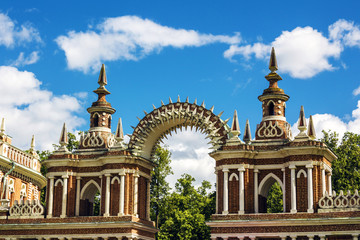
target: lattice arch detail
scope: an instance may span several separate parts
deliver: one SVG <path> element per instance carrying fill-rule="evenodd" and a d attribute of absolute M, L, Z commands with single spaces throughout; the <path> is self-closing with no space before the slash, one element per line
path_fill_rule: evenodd
<path fill-rule="evenodd" d="M 154 109 L 151 113 L 145 113 L 146 115 L 143 119 L 139 119 L 139 124 L 135 127 L 129 143 L 129 148 L 134 155 L 143 157 L 150 160 L 155 150 L 155 146 L 158 145 L 161 140 L 173 131 L 177 132 L 177 129 L 184 127 L 190 127 L 200 131 L 208 135 L 207 138 L 209 138 L 212 145 L 212 149 L 217 150 L 224 144 L 227 138 L 229 130 L 227 123 L 228 120 L 224 121 L 220 119 L 221 113 L 216 116 L 213 112 L 213 107 L 209 109 L 206 109 L 204 103 L 200 106 L 196 104 L 196 100 L 193 104 L 188 102 L 188 98 L 185 102 L 180 102 L 179 97 L 177 103 L 172 103 L 170 99 L 170 104 L 164 105 L 162 102 L 162 106 Z"/>

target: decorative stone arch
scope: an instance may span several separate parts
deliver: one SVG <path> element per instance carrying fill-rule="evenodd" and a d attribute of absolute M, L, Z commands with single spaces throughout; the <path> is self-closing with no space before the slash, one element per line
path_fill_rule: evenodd
<path fill-rule="evenodd" d="M 172 131 L 177 131 L 177 129 L 188 126 L 207 134 L 209 139 L 211 139 L 212 149 L 216 150 L 220 148 L 226 141 L 229 128 L 226 121 L 220 120 L 221 113 L 218 115 L 213 114 L 213 107 L 210 109 L 206 109 L 204 103 L 200 106 L 196 104 L 196 100 L 193 104 L 189 103 L 188 99 L 184 102 L 180 102 L 179 97 L 177 103 L 172 103 L 171 98 L 169 104 L 164 105 L 162 101 L 162 106 L 154 109 L 151 113 L 145 113 L 146 115 L 143 119 L 139 119 L 139 123 L 135 128 L 129 142 L 129 148 L 133 154 L 147 159 L 151 159 L 154 152 L 155 148 L 167 134 L 171 134 Z"/>
<path fill-rule="evenodd" d="M 283 195 L 284 193 L 284 187 L 280 178 L 273 173 L 270 173 L 264 177 L 260 183 L 258 188 L 259 193 L 258 198 L 259 196 L 258 205 L 259 203 L 258 208 L 260 213 L 266 213 L 267 211 L 267 199 L 270 188 L 275 182 L 278 182 L 281 188 Z"/>
<path fill-rule="evenodd" d="M 114 184 L 116 180 L 119 184 L 120 182 L 120 180 L 117 176 L 115 177 L 111 180 L 111 184 Z"/>
<path fill-rule="evenodd" d="M 54 185 L 55 187 L 58 186 L 59 182 L 61 185 L 62 186 L 63 186 L 63 182 L 62 179 L 58 179 L 57 182 L 56 180 Z"/>
<path fill-rule="evenodd" d="M 283 192 L 284 192 L 283 186 L 282 182 L 279 177 L 278 177 L 273 173 L 268 173 L 270 174 L 266 175 L 260 183 L 259 186 L 259 194 L 265 197 L 267 197 L 268 191 L 271 186 L 276 182 L 278 182 Z"/>
<path fill-rule="evenodd" d="M 231 181 L 233 180 L 234 177 L 237 182 L 239 179 L 237 174 L 236 173 L 232 173 L 229 178 L 229 181 Z"/>
<path fill-rule="evenodd" d="M 84 199 L 88 197 L 89 195 L 93 195 L 94 194 L 98 191 L 101 192 L 101 189 L 97 182 L 93 181 L 95 180 L 91 180 L 87 182 L 82 189 L 80 195 L 80 199 Z M 89 191 L 85 192 L 89 186 L 90 186 L 90 187 Z M 97 188 L 92 187 L 91 184 L 92 184 Z M 84 195 L 85 193 L 85 197 Z"/>
<path fill-rule="evenodd" d="M 302 173 L 306 179 L 307 178 L 307 174 L 304 169 L 301 169 L 297 174 L 297 178 L 300 178 L 301 176 Z"/>

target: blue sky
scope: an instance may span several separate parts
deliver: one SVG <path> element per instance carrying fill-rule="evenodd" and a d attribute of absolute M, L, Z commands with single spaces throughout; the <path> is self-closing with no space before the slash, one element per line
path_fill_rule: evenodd
<path fill-rule="evenodd" d="M 240 126 L 244 129 L 246 118 L 250 120 L 252 132 L 261 120 L 261 103 L 256 99 L 268 85 L 264 77 L 268 72 L 268 58 L 271 46 L 275 46 L 278 58 L 279 72 L 283 79 L 279 84 L 290 97 L 287 106 L 287 120 L 294 126 L 299 115 L 300 106 L 304 104 L 306 116 L 313 115 L 317 132 L 330 128 L 341 133 L 348 131 L 360 132 L 360 110 L 358 106 L 360 97 L 360 76 L 360 28 L 359 1 L 304 1 L 298 2 L 284 1 L 107 1 L 7 1 L 2 2 L 0 10 L 0 81 L 3 101 L 0 105 L 0 117 L 6 117 L 7 133 L 13 137 L 14 145 L 28 149 L 32 133 L 36 135 L 37 147 L 41 149 L 51 148 L 51 144 L 57 142 L 62 123 L 66 122 L 71 131 L 88 129 L 88 114 L 85 110 L 96 98 L 92 91 L 97 88 L 97 80 L 101 63 L 106 63 L 109 90 L 112 94 L 107 98 L 117 110 L 113 118 L 122 118 L 125 133 L 131 134 L 138 121 L 135 116 L 144 117 L 143 109 L 150 113 L 153 104 L 160 107 L 160 100 L 167 101 L 170 96 L 174 101 L 178 95 L 184 100 L 188 95 L 191 102 L 196 98 L 200 103 L 204 100 L 207 107 L 215 106 L 215 114 L 224 111 L 223 120 L 232 117 L 234 109 L 238 111 Z M 191 151 L 176 144 L 183 146 L 186 139 L 202 138 L 198 133 L 187 137 L 174 139 L 174 157 L 180 159 Z M 195 158 L 203 158 L 194 153 Z M 196 176 L 196 167 L 192 167 Z"/>

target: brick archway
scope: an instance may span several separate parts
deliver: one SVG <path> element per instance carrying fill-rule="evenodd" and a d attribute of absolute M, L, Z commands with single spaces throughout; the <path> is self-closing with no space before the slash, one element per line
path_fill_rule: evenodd
<path fill-rule="evenodd" d="M 220 119 L 221 113 L 216 116 L 213 112 L 213 107 L 209 109 L 206 109 L 204 103 L 200 106 L 196 104 L 196 100 L 193 104 L 187 101 L 181 103 L 179 99 L 175 104 L 171 102 L 166 105 L 162 103 L 162 106 L 158 108 L 154 108 L 152 112 L 146 114 L 144 118 L 139 120 L 139 124 L 135 127 L 129 143 L 129 148 L 133 154 L 150 160 L 157 144 L 169 133 L 183 127 L 195 127 L 195 129 L 207 134 L 213 149 L 218 149 L 225 143 L 229 129 L 227 122 Z"/>

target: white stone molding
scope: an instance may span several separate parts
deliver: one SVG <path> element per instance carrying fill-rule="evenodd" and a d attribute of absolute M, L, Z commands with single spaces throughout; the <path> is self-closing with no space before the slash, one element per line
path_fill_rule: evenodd
<path fill-rule="evenodd" d="M 326 190 L 326 180 L 325 178 L 326 176 L 324 164 L 323 164 L 321 168 L 321 173 L 322 189 L 322 195 L 324 195 Z"/>
<path fill-rule="evenodd" d="M 120 179 L 116 176 L 112 178 L 111 183 L 112 184 L 113 184 L 117 181 L 119 185 L 120 183 Z"/>
<path fill-rule="evenodd" d="M 86 190 L 89 185 L 94 184 L 98 190 L 100 192 L 101 192 L 101 188 L 97 182 L 93 180 L 89 180 L 83 187 L 81 190 L 80 197 L 82 199 L 84 199 L 84 195 Z"/>
<path fill-rule="evenodd" d="M 64 186 L 63 180 L 61 179 L 57 179 L 55 182 L 54 186 L 56 187 L 58 184 L 62 184 L 60 185 Z"/>
<path fill-rule="evenodd" d="M 332 194 L 332 172 L 328 172 L 327 174 L 328 180 L 328 190 L 330 197 Z"/>
<path fill-rule="evenodd" d="M 60 217 L 63 218 L 67 217 L 66 216 L 67 204 L 67 197 L 68 193 L 67 195 L 68 187 L 68 176 L 66 175 L 64 176 L 62 176 L 63 180 L 63 187 L 62 204 L 62 208 Z"/>
<path fill-rule="evenodd" d="M 265 192 L 267 193 L 269 189 L 270 186 L 272 185 L 268 186 L 268 180 L 272 178 L 279 183 L 279 184 L 283 192 L 284 190 L 283 184 L 282 182 L 279 177 L 278 177 L 273 173 L 269 173 L 263 178 L 259 185 L 258 189 L 258 193 L 262 195 L 263 196 L 265 196 Z"/>
<path fill-rule="evenodd" d="M 283 187 L 284 185 L 283 192 L 283 212 L 286 212 L 286 193 L 287 195 L 286 188 L 286 170 L 287 169 L 283 168 L 281 170 L 283 174 Z"/>
<path fill-rule="evenodd" d="M 306 179 L 307 177 L 307 175 L 304 169 L 300 169 L 302 170 L 298 171 L 297 176 L 297 178 L 300 178 L 302 173 Z"/>
<path fill-rule="evenodd" d="M 239 209 L 238 214 L 244 214 L 245 212 L 245 208 L 244 210 L 245 203 L 244 180 L 244 174 L 245 170 L 244 168 L 240 168 L 238 169 L 239 173 Z"/>
<path fill-rule="evenodd" d="M 76 179 L 77 180 L 76 185 L 76 197 L 75 212 L 75 216 L 79 216 L 80 206 L 80 195 L 81 181 L 81 177 L 77 176 Z"/>
<path fill-rule="evenodd" d="M 48 204 L 48 211 L 47 218 L 51 218 L 53 213 L 53 203 L 54 187 L 54 177 L 49 177 L 50 183 L 49 187 Z"/>
<path fill-rule="evenodd" d="M 138 214 L 138 194 L 139 196 L 138 189 L 138 183 L 139 175 L 138 171 L 139 173 L 138 169 L 133 176 L 134 176 L 134 198 L 133 213 L 137 218 Z"/>
<path fill-rule="evenodd" d="M 82 142 L 83 147 L 100 147 L 104 144 L 104 140 L 100 132 L 97 132 L 97 135 L 96 132 L 88 132 L 83 141 Z"/>
<path fill-rule="evenodd" d="M 308 213 L 312 213 L 314 212 L 313 205 L 313 175 L 312 170 L 313 166 L 310 164 L 311 165 L 306 165 L 306 166 L 308 173 L 307 184 L 308 184 L 307 188 L 308 198 L 308 207 L 307 211 Z"/>
<path fill-rule="evenodd" d="M 229 178 L 229 181 L 231 181 L 235 178 L 236 181 L 239 181 L 239 178 L 236 173 L 232 173 Z"/>
<path fill-rule="evenodd" d="M 258 137 L 268 137 L 266 138 L 273 137 L 278 137 L 282 136 L 284 132 L 282 128 L 278 125 L 277 121 L 276 120 L 273 124 L 270 120 L 269 122 L 264 122 L 257 132 Z"/>
<path fill-rule="evenodd" d="M 215 167 L 215 172 L 214 172 L 216 175 L 216 214 L 218 214 L 218 195 L 219 197 L 218 192 L 219 188 L 218 187 L 219 180 L 218 177 L 219 179 L 218 172 L 218 171 Z"/>
<path fill-rule="evenodd" d="M 124 214 L 124 209 L 125 193 L 125 172 L 123 168 L 122 171 L 119 173 L 120 177 L 120 187 L 119 204 L 119 211 L 118 216 L 123 216 Z"/>
<path fill-rule="evenodd" d="M 110 216 L 110 180 L 111 174 L 105 174 L 106 180 L 105 197 L 105 211 L 103 216 L 106 217 Z"/>
<path fill-rule="evenodd" d="M 259 171 L 258 169 L 254 169 L 254 203 L 255 213 L 258 213 L 259 212 L 258 199 L 258 193 L 259 195 L 258 186 L 258 175 Z"/>
<path fill-rule="evenodd" d="M 296 179 L 295 172 L 296 166 L 294 165 L 290 165 L 289 167 L 291 171 L 291 208 L 290 212 L 292 213 L 296 213 L 297 212 L 296 199 Z"/>
<path fill-rule="evenodd" d="M 319 201 L 319 206 L 321 209 L 325 209 L 334 208 L 334 202 L 332 198 L 332 197 L 329 196 L 327 192 L 325 192 L 325 194 Z M 335 195 L 334 193 L 333 195 Z"/>
<path fill-rule="evenodd" d="M 17 200 L 15 200 L 13 206 L 10 208 L 9 213 L 9 219 L 14 218 L 30 218 L 28 217 L 35 218 L 43 218 L 44 216 L 44 208 L 41 204 L 39 200 L 32 200 L 31 202 L 28 200 L 19 202 L 21 203 L 19 204 Z"/>
<path fill-rule="evenodd" d="M 222 170 L 224 175 L 223 178 L 223 210 L 222 214 L 225 215 L 229 213 L 228 210 L 228 178 L 229 169 L 224 169 Z"/>
<path fill-rule="evenodd" d="M 352 235 L 353 239 L 354 240 L 358 240 L 358 238 L 359 234 L 354 234 Z"/>

